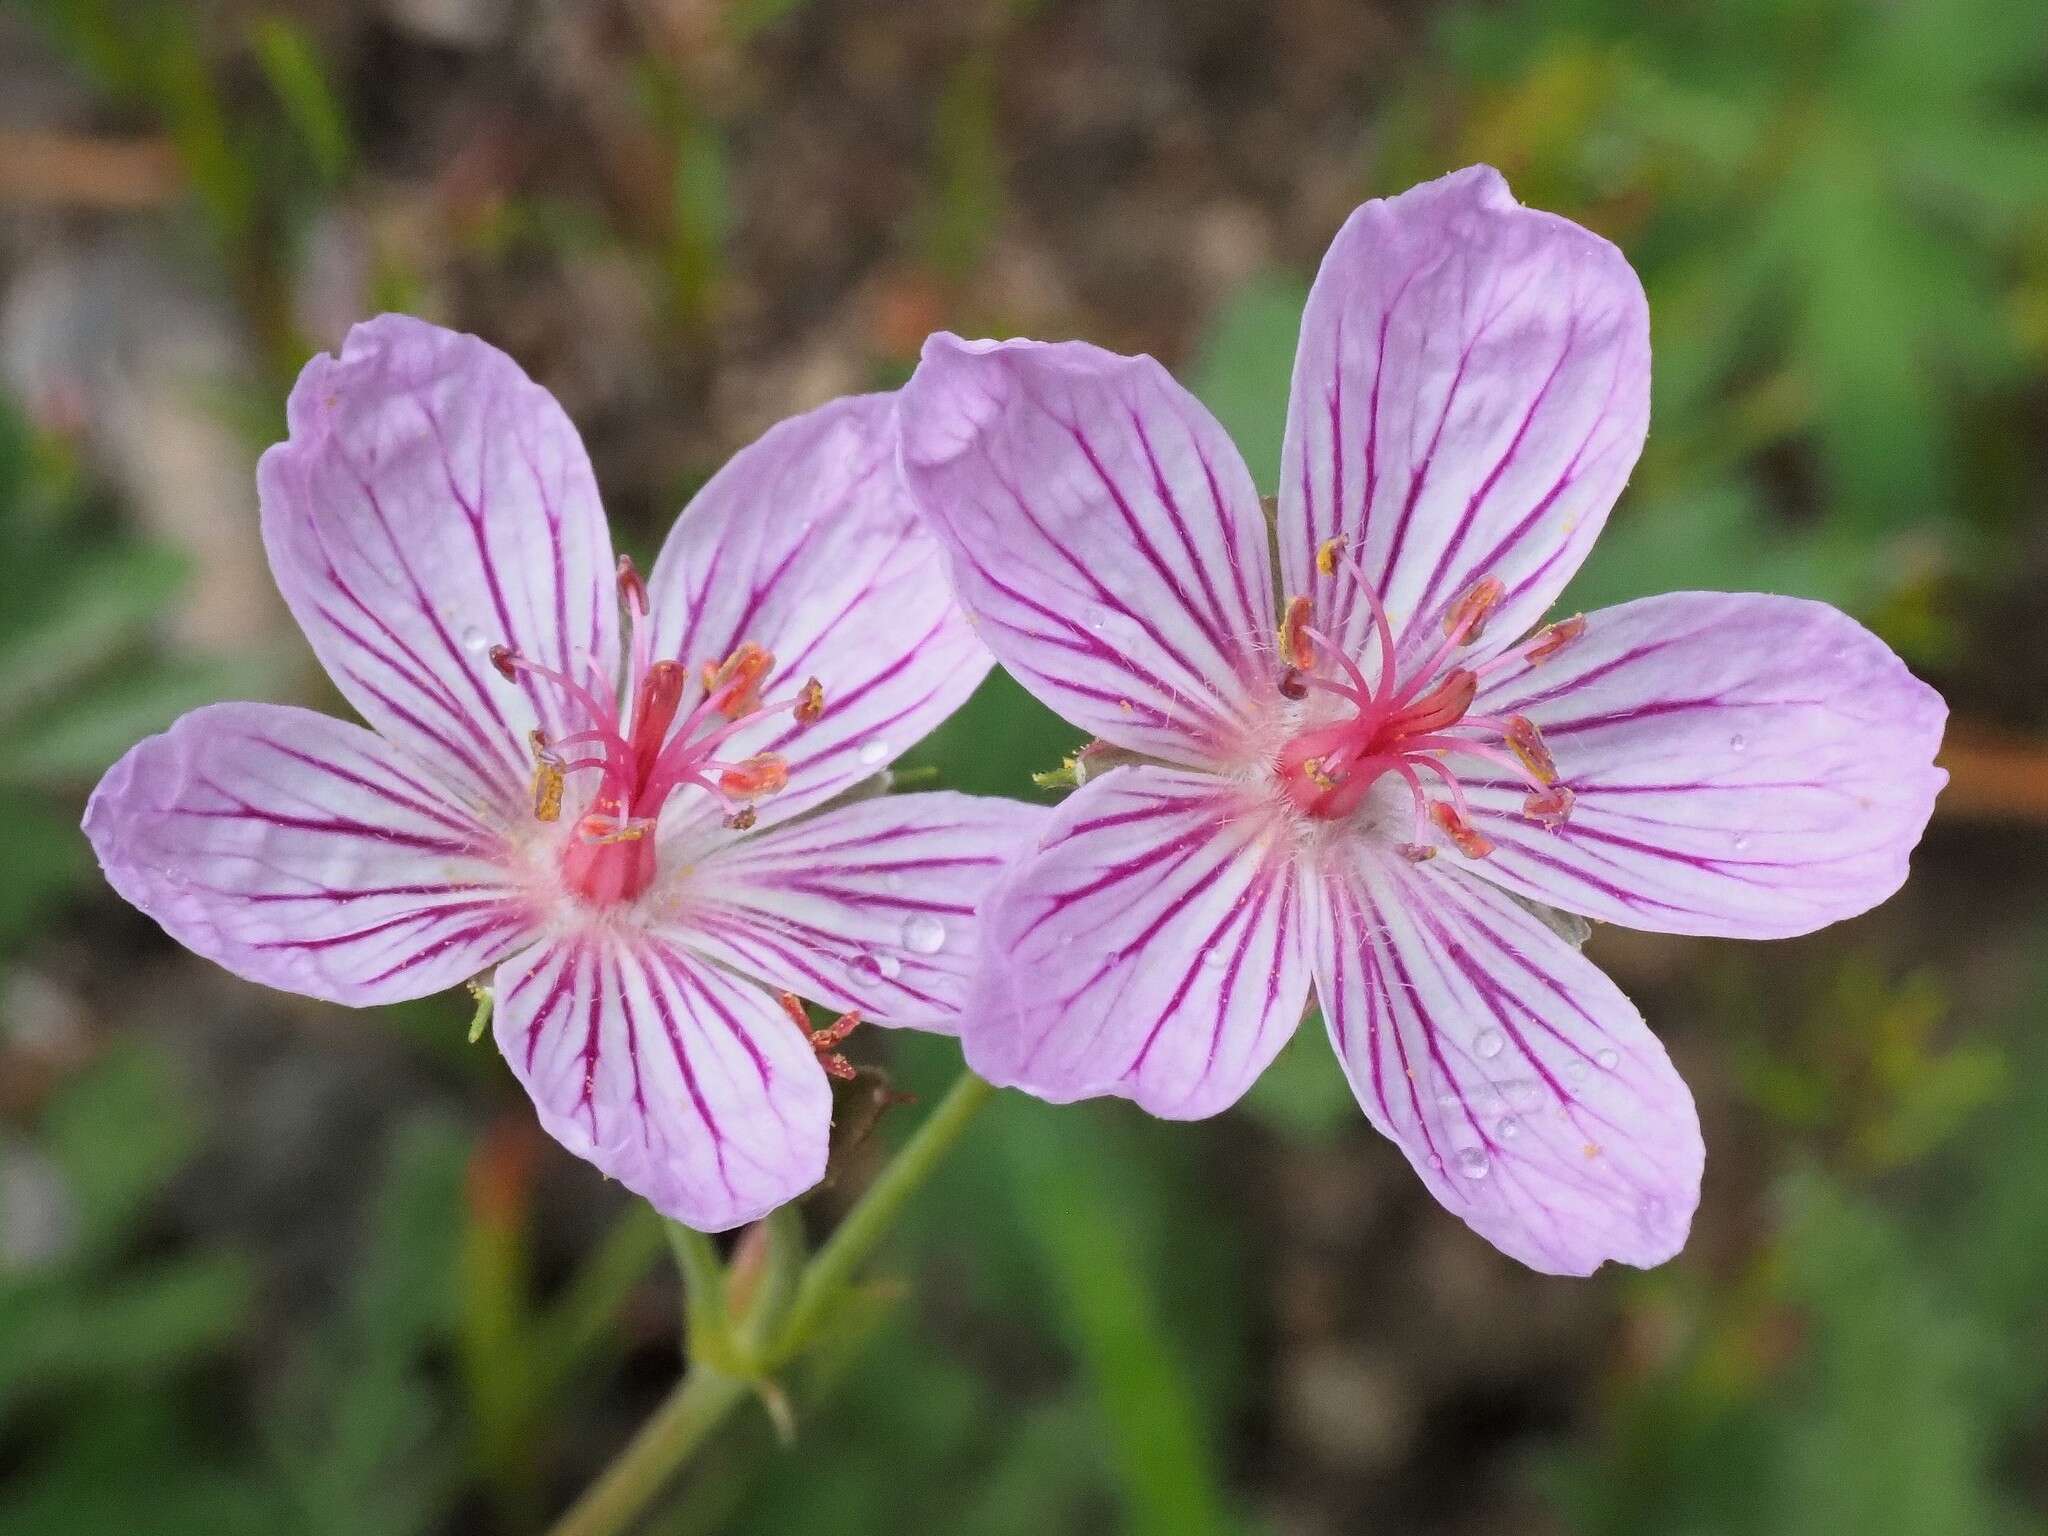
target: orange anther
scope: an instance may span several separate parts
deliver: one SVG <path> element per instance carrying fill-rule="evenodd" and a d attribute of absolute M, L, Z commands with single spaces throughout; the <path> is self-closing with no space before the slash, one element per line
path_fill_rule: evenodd
<path fill-rule="evenodd" d="M 1494 844 L 1470 825 L 1450 803 L 1437 801 L 1430 806 L 1429 815 L 1433 823 L 1448 836 L 1461 854 L 1472 859 L 1482 859 L 1494 851 Z"/>
<path fill-rule="evenodd" d="M 789 776 L 788 765 L 784 759 L 774 753 L 763 753 L 748 758 L 722 771 L 719 782 L 722 791 L 735 798 L 752 799 L 775 793 L 786 786 Z"/>
<path fill-rule="evenodd" d="M 1525 652 L 1526 659 L 1532 664 L 1545 660 L 1582 635 L 1588 626 L 1585 616 L 1581 614 L 1551 624 L 1541 631 Z"/>
<path fill-rule="evenodd" d="M 736 719 L 760 706 L 760 686 L 774 666 L 774 655 L 755 643 L 747 640 L 720 664 L 705 663 L 702 676 L 708 694 L 726 694 L 717 707 L 727 719 Z"/>
<path fill-rule="evenodd" d="M 508 681 L 515 681 L 517 677 L 516 654 L 506 645 L 493 645 L 488 652 L 488 658 L 493 667 Z"/>
<path fill-rule="evenodd" d="M 1506 589 L 1496 577 L 1488 576 L 1479 580 L 1452 604 L 1445 614 L 1444 625 L 1446 636 L 1455 643 L 1468 644 L 1476 642 L 1483 634 L 1488 618 L 1504 597 Z"/>
<path fill-rule="evenodd" d="M 1533 794 L 1525 798 L 1523 805 L 1524 814 L 1554 830 L 1568 821 L 1575 804 L 1575 794 L 1569 787 L 1562 784 L 1554 784 L 1539 794 Z"/>

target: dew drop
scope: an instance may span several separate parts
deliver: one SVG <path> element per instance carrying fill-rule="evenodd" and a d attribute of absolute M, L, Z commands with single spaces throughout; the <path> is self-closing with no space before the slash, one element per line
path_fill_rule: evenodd
<path fill-rule="evenodd" d="M 1505 1044 L 1503 1036 L 1497 1031 L 1489 1029 L 1481 1032 L 1476 1038 L 1474 1045 L 1475 1054 L 1482 1059 L 1491 1059 L 1497 1057 L 1503 1049 Z"/>
<path fill-rule="evenodd" d="M 1737 852 L 1744 852 L 1750 844 L 1750 836 L 1745 833 L 1736 833 L 1732 839 L 1732 847 Z"/>
<path fill-rule="evenodd" d="M 1519 1078 L 1508 1081 L 1504 1088 L 1508 1104 L 1517 1111 L 1526 1112 L 1539 1106 L 1541 1099 L 1541 1090 L 1537 1080 L 1530 1078 Z"/>
<path fill-rule="evenodd" d="M 1601 1070 L 1612 1071 L 1618 1066 L 1620 1060 L 1618 1051 L 1610 1047 L 1601 1049 L 1597 1054 L 1595 1059 Z"/>
<path fill-rule="evenodd" d="M 1458 1108 L 1464 1101 L 1457 1092 L 1450 1090 L 1445 1090 L 1438 1093 L 1435 1101 L 1438 1107 L 1447 1110 Z"/>
<path fill-rule="evenodd" d="M 1207 968 L 1214 969 L 1221 968 L 1225 963 L 1225 956 L 1221 948 L 1212 946 L 1203 950 L 1199 957 L 1201 965 Z"/>
<path fill-rule="evenodd" d="M 1101 631 L 1107 627 L 1111 618 L 1111 610 L 1095 604 L 1086 610 L 1084 621 L 1090 630 Z"/>
<path fill-rule="evenodd" d="M 904 887 L 904 881 L 902 876 L 893 873 L 883 876 L 882 883 L 884 889 L 893 892 L 900 892 Z"/>
<path fill-rule="evenodd" d="M 903 926 L 902 938 L 905 948 L 915 954 L 929 955 L 938 953 L 945 944 L 946 930 L 940 921 L 926 914 L 920 914 L 907 919 Z"/>
<path fill-rule="evenodd" d="M 461 642 L 464 649 L 472 655 L 483 654 L 489 647 L 489 637 L 483 630 L 475 626 L 469 626 L 462 631 Z"/>
<path fill-rule="evenodd" d="M 1567 1081 L 1575 1085 L 1584 1083 L 1587 1076 L 1587 1067 L 1585 1061 L 1574 1058 L 1564 1065 L 1563 1074 Z"/>
<path fill-rule="evenodd" d="M 1499 1121 L 1496 1127 L 1496 1135 L 1497 1139 L 1504 1142 L 1514 1139 L 1520 1132 L 1520 1124 L 1514 1117 L 1506 1117 Z"/>
<path fill-rule="evenodd" d="M 875 955 L 864 952 L 855 957 L 852 963 L 852 968 L 860 978 L 871 981 L 882 977 L 882 966 Z"/>
<path fill-rule="evenodd" d="M 1738 754 L 1744 752 L 1748 744 L 1745 736 L 1738 733 L 1731 737 L 1729 743 L 1730 750 Z"/>
<path fill-rule="evenodd" d="M 1430 1153 L 1427 1160 L 1430 1167 L 1433 1171 L 1441 1172 L 1444 1166 L 1443 1159 L 1437 1153 Z"/>
<path fill-rule="evenodd" d="M 901 973 L 902 963 L 896 956 L 885 952 L 876 958 L 876 965 L 880 976 L 885 979 L 894 979 Z"/>
<path fill-rule="evenodd" d="M 858 751 L 858 760 L 862 765 L 871 767 L 880 765 L 890 756 L 889 744 L 881 738 L 872 738 L 862 744 Z"/>
<path fill-rule="evenodd" d="M 1456 1154 L 1457 1171 L 1464 1178 L 1475 1181 L 1484 1179 L 1490 1171 L 1490 1162 L 1485 1152 L 1477 1147 L 1460 1149 Z"/>

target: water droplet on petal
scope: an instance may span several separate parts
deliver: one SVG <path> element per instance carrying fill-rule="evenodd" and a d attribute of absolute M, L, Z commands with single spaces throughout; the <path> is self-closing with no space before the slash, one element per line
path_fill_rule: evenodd
<path fill-rule="evenodd" d="M 1596 1055 L 1595 1060 L 1600 1068 L 1607 1071 L 1612 1071 L 1618 1066 L 1620 1058 L 1618 1051 L 1610 1047 L 1601 1049 Z"/>
<path fill-rule="evenodd" d="M 855 957 L 852 963 L 852 968 L 861 979 L 871 981 L 878 979 L 882 976 L 882 967 L 876 956 L 863 952 Z"/>
<path fill-rule="evenodd" d="M 1226 957 L 1221 947 L 1211 947 L 1203 950 L 1199 956 L 1201 966 L 1212 969 L 1221 968 L 1225 963 Z"/>
<path fill-rule="evenodd" d="M 1732 847 L 1737 852 L 1745 851 L 1751 842 L 1747 833 L 1736 833 L 1732 839 Z"/>
<path fill-rule="evenodd" d="M 1746 736 L 1739 733 L 1730 737 L 1729 746 L 1731 751 L 1739 754 L 1745 751 L 1748 744 Z"/>
<path fill-rule="evenodd" d="M 1496 1135 L 1497 1139 L 1504 1142 L 1514 1139 L 1520 1132 L 1520 1124 L 1514 1117 L 1506 1117 L 1499 1121 L 1496 1127 Z"/>
<path fill-rule="evenodd" d="M 1510 1106 L 1518 1111 L 1526 1112 L 1537 1107 L 1541 1101 L 1541 1088 L 1537 1081 L 1531 1078 L 1519 1078 L 1511 1080 L 1504 1085 L 1505 1097 Z"/>
<path fill-rule="evenodd" d="M 462 631 L 461 642 L 464 649 L 472 655 L 483 654 L 489 647 L 490 643 L 488 635 L 480 628 L 470 625 Z"/>
<path fill-rule="evenodd" d="M 1475 1053 L 1482 1059 L 1491 1059 L 1498 1056 L 1504 1048 L 1505 1040 L 1499 1031 L 1489 1029 L 1481 1032 L 1476 1038 L 1474 1044 Z"/>
<path fill-rule="evenodd" d="M 1431 1152 L 1427 1159 L 1428 1164 L 1433 1171 L 1442 1172 L 1444 1165 L 1443 1160 L 1440 1155 Z"/>
<path fill-rule="evenodd" d="M 895 955 L 886 952 L 877 957 L 876 962 L 881 978 L 893 980 L 901 973 L 902 963 Z"/>
<path fill-rule="evenodd" d="M 1456 1154 L 1457 1172 L 1466 1179 L 1477 1181 L 1485 1178 L 1490 1170 L 1490 1162 L 1484 1150 L 1475 1147 L 1460 1149 Z"/>
<path fill-rule="evenodd" d="M 858 759 L 862 765 L 871 767 L 880 765 L 891 755 L 888 743 L 880 738 L 872 738 L 862 744 L 857 753 Z"/>
<path fill-rule="evenodd" d="M 929 955 L 938 953 L 945 944 L 946 930 L 940 921 L 926 914 L 920 914 L 907 919 L 903 926 L 902 938 L 905 948 L 915 954 Z"/>
<path fill-rule="evenodd" d="M 1569 1061 L 1564 1065 L 1563 1074 L 1567 1081 L 1573 1084 L 1582 1084 L 1586 1079 L 1588 1072 L 1586 1063 L 1582 1060 L 1576 1058 Z"/>
<path fill-rule="evenodd" d="M 1092 630 L 1100 631 L 1107 627 L 1112 615 L 1107 608 L 1097 605 L 1092 605 L 1085 611 L 1084 622 Z"/>

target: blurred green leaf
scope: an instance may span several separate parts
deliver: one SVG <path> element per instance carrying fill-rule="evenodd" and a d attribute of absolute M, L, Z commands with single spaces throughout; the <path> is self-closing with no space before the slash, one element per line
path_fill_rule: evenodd
<path fill-rule="evenodd" d="M 1308 291 L 1306 284 L 1293 276 L 1271 273 L 1251 280 L 1218 309 L 1198 343 L 1187 379 L 1190 388 L 1216 416 L 1235 441 L 1262 493 L 1270 494 L 1278 488 L 1281 452 L 1299 327 Z"/>

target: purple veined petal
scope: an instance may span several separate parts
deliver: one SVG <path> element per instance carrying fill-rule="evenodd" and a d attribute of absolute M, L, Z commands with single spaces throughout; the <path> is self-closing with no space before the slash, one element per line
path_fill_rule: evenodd
<path fill-rule="evenodd" d="M 132 749 L 104 776 L 89 802 L 83 826 L 113 887 L 185 946 L 254 982 L 349 1005 L 369 1005 L 425 996 L 477 975 L 533 939 L 534 924 L 525 895 L 507 875 L 502 840 L 402 753 L 364 728 L 301 709 L 267 704 L 221 704 L 198 709 Z"/>
<path fill-rule="evenodd" d="M 956 1033 L 977 951 L 977 908 L 1003 868 L 1028 849 L 1050 815 L 1045 809 L 1005 799 L 939 792 L 891 796 L 852 803 L 726 844 L 694 867 L 677 896 L 691 946 L 739 971 L 837 1010 L 857 1010 L 870 1021 Z"/>
<path fill-rule="evenodd" d="M 514 812 L 523 800 L 532 764 L 526 735 L 535 725 L 558 737 L 588 724 L 542 681 L 505 682 L 489 662 L 497 644 L 585 682 L 593 665 L 609 680 L 617 667 L 617 606 L 610 540 L 583 445 L 557 403 L 504 354 L 481 340 L 404 316 L 386 315 L 352 329 L 338 358 L 322 354 L 306 365 L 289 399 L 289 438 L 264 454 L 258 473 L 264 539 L 281 592 L 340 691 L 371 725 L 474 799 Z"/>
<path fill-rule="evenodd" d="M 649 580 L 656 655 L 680 659 L 691 676 L 685 711 L 703 699 L 702 669 L 750 641 L 773 653 L 777 663 L 761 690 L 765 701 L 789 698 L 812 676 L 824 688 L 825 714 L 817 723 L 799 728 L 785 712 L 742 731 L 720 755 L 732 760 L 761 750 L 781 753 L 791 768 L 788 787 L 755 806 L 763 828 L 791 818 L 883 769 L 963 703 L 993 663 L 953 600 L 940 551 L 915 515 L 895 469 L 894 396 L 872 395 L 840 400 L 779 424 L 732 459 L 695 497 L 674 527 Z M 669 820 L 687 830 L 710 821 L 717 809 L 705 796 L 679 796 Z"/>
<path fill-rule="evenodd" d="M 982 955 L 961 1028 L 968 1065 L 991 1081 L 1054 1102 L 1121 1094 L 1162 1118 L 1200 1118 L 1236 1102 L 1292 1034 L 1304 1010 L 1309 980 L 1306 923 L 1285 821 L 1242 787 L 1212 776 L 1152 765 L 1118 768 L 1084 786 L 1059 807 L 1035 850 L 1000 881 L 982 908 Z"/>
<path fill-rule="evenodd" d="M 1871 633 L 1825 603 L 1763 595 L 1680 593 L 1647 598 L 1588 615 L 1585 634 L 1552 659 L 1482 690 L 1476 712 L 1526 715 L 1536 723 L 1576 801 L 1569 820 L 1553 832 L 1520 814 L 1526 789 L 1487 764 L 1465 778 L 1477 824 L 1498 849 L 1474 868 L 1479 875 L 1554 906 L 1639 929 L 1744 937 L 1788 937 L 1863 912 L 1897 891 L 1947 773 L 1932 765 L 1947 714 L 1944 702 Z"/>
<path fill-rule="evenodd" d="M 1358 841 L 1347 860 L 1326 868 L 1320 881 L 1316 988 L 1332 1041 L 1355 1094 L 1373 1125 L 1397 1143 L 1436 1198 L 1502 1251 L 1545 1273 L 1586 1274 L 1609 1260 L 1649 1268 L 1682 1248 L 1698 1198 L 1704 1151 L 1692 1096 L 1634 1007 L 1599 970 L 1511 898 L 1437 861 L 1420 866 Z"/>
<path fill-rule="evenodd" d="M 1150 357 L 1122 357 L 1082 343 L 969 343 L 943 333 L 930 339 L 902 401 L 904 471 L 912 490 L 951 554 L 954 583 L 988 645 L 1024 686 L 1061 715 L 1106 740 L 1183 766 L 1238 763 L 1258 725 L 1274 707 L 1278 671 L 1266 526 L 1249 473 L 1221 426 Z"/>
<path fill-rule="evenodd" d="M 1321 542 L 1341 534 L 1393 617 L 1403 650 L 1435 649 L 1444 608 L 1486 575 L 1506 587 L 1478 656 L 1512 642 L 1546 610 L 1587 553 L 1634 464 L 1648 427 L 1648 308 L 1639 282 L 1618 249 L 1565 219 L 1518 205 L 1496 170 L 1475 166 L 1358 209 L 1332 242 L 1304 312 L 1283 453 L 1278 536 L 1288 592 L 1309 594 L 1321 624 L 1357 656 L 1370 649 L 1371 617 L 1348 570 L 1319 574 L 1314 557 Z"/>
<path fill-rule="evenodd" d="M 542 1126 L 563 1146 L 649 1201 L 660 1213 L 701 1231 L 721 1231 L 752 1221 L 810 1189 L 825 1170 L 832 1108 L 829 1082 L 806 1037 L 767 992 L 680 948 L 672 935 L 596 927 L 536 948 L 499 967 L 493 1032 L 500 1050 L 531 1097 Z"/>

